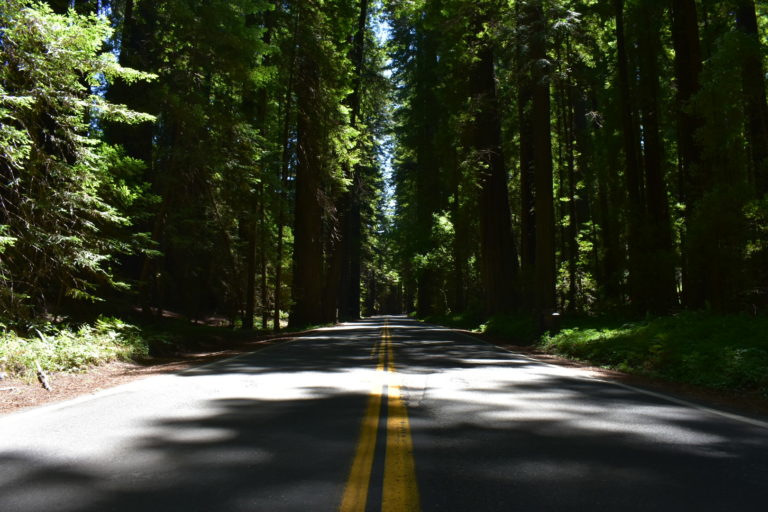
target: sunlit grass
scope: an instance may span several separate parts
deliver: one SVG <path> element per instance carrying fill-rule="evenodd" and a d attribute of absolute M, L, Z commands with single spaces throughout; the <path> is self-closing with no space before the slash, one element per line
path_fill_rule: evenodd
<path fill-rule="evenodd" d="M 22 337 L 11 331 L 6 331 L 0 334 L 0 366 L 12 375 L 32 380 L 36 373 L 38 363 L 44 371 L 77 372 L 96 365 L 116 360 L 124 360 L 147 355 L 149 351 L 149 345 L 138 328 L 113 318 L 101 318 L 91 325 L 83 325 L 76 328 L 48 326 L 28 337 Z"/>
<path fill-rule="evenodd" d="M 564 329 L 556 335 L 544 335 L 538 344 L 545 350 L 617 370 L 714 388 L 741 391 L 758 391 L 768 398 L 768 318 L 742 315 L 717 315 L 705 313 L 681 313 L 676 315 L 620 324 L 615 320 L 585 319 L 566 320 Z"/>
<path fill-rule="evenodd" d="M 484 321 L 477 315 L 447 315 L 429 318 L 430 322 L 481 332 L 519 344 L 533 344 L 545 351 L 592 364 L 629 373 L 723 390 L 757 392 L 768 398 L 768 317 L 756 317 L 744 315 L 719 315 L 702 312 L 684 312 L 676 315 L 629 321 L 618 317 L 563 316 L 562 329 L 556 334 L 538 335 L 536 320 L 530 315 L 498 315 Z"/>
<path fill-rule="evenodd" d="M 203 325 L 181 318 L 157 318 L 149 320 L 136 318 L 137 324 L 131 324 L 116 318 L 101 317 L 94 322 L 80 325 L 64 325 L 44 324 L 23 337 L 10 329 L 0 330 L 0 370 L 13 376 L 31 380 L 35 378 L 38 363 L 45 372 L 80 372 L 99 365 L 117 360 L 130 361 L 143 360 L 148 357 L 175 357 L 181 354 L 203 350 L 218 350 L 273 332 L 269 330 L 245 330 L 221 326 Z M 281 331 L 286 334 L 311 327 Z"/>

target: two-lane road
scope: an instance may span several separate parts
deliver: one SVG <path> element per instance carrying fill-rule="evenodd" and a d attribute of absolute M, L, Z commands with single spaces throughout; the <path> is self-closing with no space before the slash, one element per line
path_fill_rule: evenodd
<path fill-rule="evenodd" d="M 587 377 L 582 371 L 550 366 L 497 348 L 448 329 L 425 325 L 400 317 L 380 317 L 320 330 L 284 344 L 173 375 L 150 378 L 62 404 L 0 416 L 0 512 L 83 511 L 274 511 L 399 510 L 502 511 L 521 510 L 768 511 L 768 425 L 757 419 L 733 417 Z"/>

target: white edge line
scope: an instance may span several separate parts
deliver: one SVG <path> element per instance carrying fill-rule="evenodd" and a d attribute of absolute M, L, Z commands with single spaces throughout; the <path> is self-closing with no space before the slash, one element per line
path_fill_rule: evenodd
<path fill-rule="evenodd" d="M 593 382 L 599 382 L 612 385 L 677 404 L 722 417 L 765 429 L 768 429 L 768 422 L 733 413 L 728 412 L 698 404 L 682 399 L 615 381 L 601 378 L 584 375 L 569 374 L 565 376 L 575 379 Z M 432 324 L 421 323 L 422 326 L 435 327 L 451 331 L 465 338 L 473 340 L 499 349 L 521 358 L 554 368 L 561 369 L 565 367 L 543 361 L 495 344 L 486 341 L 458 330 Z"/>

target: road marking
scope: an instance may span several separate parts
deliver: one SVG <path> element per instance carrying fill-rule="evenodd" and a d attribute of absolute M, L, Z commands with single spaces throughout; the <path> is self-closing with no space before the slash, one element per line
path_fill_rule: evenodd
<path fill-rule="evenodd" d="M 399 385 L 389 386 L 388 416 L 387 421 L 387 438 L 383 490 L 382 512 L 418 511 L 420 507 L 413 455 L 413 449 L 409 423 L 406 406 L 402 399 Z"/>
<path fill-rule="evenodd" d="M 397 380 L 392 343 L 387 319 L 380 338 L 371 351 L 371 357 L 378 353 L 377 375 L 385 378 L 375 379 L 361 427 L 355 455 L 339 510 L 341 512 L 364 512 L 366 508 L 374 459 L 376 442 L 384 385 L 387 390 L 386 442 L 381 510 L 385 512 L 416 512 L 420 511 L 418 487 L 416 480 L 412 441 L 406 405 L 402 398 L 401 385 Z"/>
<path fill-rule="evenodd" d="M 381 346 L 384 342 L 384 333 L 382 338 L 375 343 L 371 351 L 371 357 L 375 357 L 378 352 L 377 377 L 371 390 L 363 419 L 353 462 L 340 507 L 339 512 L 364 512 L 366 507 L 376 443 L 382 399 L 382 388 L 383 382 L 378 378 L 378 374 L 385 369 L 386 348 Z"/>
<path fill-rule="evenodd" d="M 360 433 L 356 453 L 339 510 L 343 512 L 363 512 L 366 507 L 369 486 L 377 435 L 382 396 L 379 388 L 370 394 Z"/>

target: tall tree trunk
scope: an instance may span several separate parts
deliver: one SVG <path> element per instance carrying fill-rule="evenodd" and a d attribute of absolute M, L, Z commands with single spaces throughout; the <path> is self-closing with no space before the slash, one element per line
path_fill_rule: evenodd
<path fill-rule="evenodd" d="M 754 0 L 738 0 L 736 15 L 737 27 L 746 37 L 746 43 L 742 59 L 742 79 L 747 117 L 747 139 L 751 163 L 751 169 L 758 196 L 768 195 L 768 104 L 766 100 L 766 84 L 761 52 L 755 5 Z"/>
<path fill-rule="evenodd" d="M 529 5 L 535 23 L 530 45 L 531 59 L 534 63 L 534 79 L 532 111 L 535 182 L 536 236 L 535 296 L 536 308 L 544 323 L 541 327 L 548 328 L 547 322 L 550 314 L 556 309 L 555 226 L 554 217 L 553 176 L 550 107 L 550 82 L 546 43 L 547 23 L 541 1 Z"/>
<path fill-rule="evenodd" d="M 255 282 L 256 278 L 255 273 L 257 231 L 255 222 L 251 218 L 243 221 L 246 225 L 246 235 L 247 236 L 245 270 L 246 277 L 245 298 L 245 304 L 242 321 L 242 328 L 248 330 L 253 329 L 254 325 L 255 303 Z"/>
<path fill-rule="evenodd" d="M 273 308 L 273 331 L 280 331 L 280 318 L 282 303 L 281 297 L 282 291 L 283 264 L 285 229 L 288 203 L 290 149 L 289 131 L 292 106 L 291 101 L 293 76 L 291 76 L 286 94 L 283 132 L 281 140 L 282 159 L 278 177 L 280 185 L 277 227 L 277 241 L 275 261 L 275 274 Z"/>
<path fill-rule="evenodd" d="M 567 188 L 569 223 L 567 231 L 568 267 L 569 282 L 567 298 L 569 311 L 575 311 L 579 287 L 578 269 L 579 249 L 580 214 L 578 206 L 583 202 L 577 195 L 577 171 L 575 149 L 574 88 L 573 84 L 566 84 L 564 97 L 566 112 L 566 131 L 567 135 L 566 144 L 566 162 L 568 174 L 567 183 Z M 570 55 L 569 48 L 566 55 Z"/>
<path fill-rule="evenodd" d="M 696 133 L 702 124 L 701 119 L 690 110 L 691 100 L 700 88 L 700 76 L 702 69 L 701 50 L 697 17 L 697 9 L 695 0 L 672 0 L 672 36 L 675 53 L 675 74 L 677 85 L 677 129 L 680 191 L 680 195 L 686 206 L 686 230 L 683 234 L 682 266 L 683 288 L 683 303 L 688 307 L 694 308 L 703 306 L 705 298 L 705 259 L 710 256 L 701 253 L 692 246 L 689 232 L 696 208 L 708 179 L 701 156 L 703 152 L 696 139 Z"/>
<path fill-rule="evenodd" d="M 482 265 L 481 275 L 486 299 L 485 308 L 487 314 L 508 313 L 518 307 L 518 256 L 512 233 L 508 191 L 507 173 L 502 153 L 500 116 L 496 88 L 493 50 L 485 44 L 480 49 L 472 76 L 472 91 L 477 105 L 474 146 L 479 155 L 481 164 L 479 205 L 480 211 L 480 249 Z"/>
<path fill-rule="evenodd" d="M 620 304 L 623 300 L 621 281 L 621 275 L 625 267 L 624 262 L 625 253 L 622 249 L 620 237 L 620 225 L 616 213 L 622 203 L 620 191 L 620 181 L 616 170 L 619 166 L 619 149 L 615 147 L 609 147 L 605 165 L 599 166 L 597 170 L 598 196 L 598 206 L 600 230 L 600 243 L 602 251 L 601 264 L 598 276 L 598 280 L 601 286 L 601 299 L 605 305 L 614 306 Z"/>
<path fill-rule="evenodd" d="M 337 200 L 336 217 L 327 219 L 324 232 L 325 257 L 325 282 L 323 288 L 323 299 L 319 306 L 322 312 L 322 323 L 336 323 L 339 318 L 339 303 L 343 270 L 344 256 L 346 252 L 345 246 L 347 242 L 345 236 L 346 212 L 339 208 Z"/>
<path fill-rule="evenodd" d="M 617 45 L 617 82 L 621 115 L 625 162 L 625 178 L 628 202 L 628 257 L 629 277 L 628 288 L 630 300 L 635 309 L 644 310 L 646 306 L 641 275 L 643 242 L 642 229 L 644 221 L 643 210 L 641 172 L 639 153 L 639 140 L 630 86 L 630 79 L 624 27 L 624 0 L 615 0 L 616 35 Z"/>
<path fill-rule="evenodd" d="M 289 188 L 289 178 L 291 155 L 290 127 L 293 113 L 293 93 L 295 86 L 296 64 L 296 49 L 298 38 L 299 25 L 301 21 L 301 12 L 299 9 L 293 22 L 292 42 L 288 65 L 289 71 L 282 107 L 282 119 L 283 123 L 278 146 L 281 150 L 281 160 L 278 172 L 278 181 L 280 185 L 277 220 L 277 243 L 274 267 L 275 271 L 273 317 L 273 331 L 279 331 L 281 327 L 280 321 L 282 302 L 282 290 L 284 243 L 284 234 L 288 212 Z"/>
<path fill-rule="evenodd" d="M 343 226 L 342 266 L 340 279 L 339 308 L 340 318 L 346 320 L 360 318 L 360 274 L 362 233 L 361 214 L 361 198 L 363 183 L 360 165 L 358 163 L 351 172 L 352 185 L 350 190 L 341 202 L 345 212 Z M 369 0 L 360 0 L 357 28 L 350 57 L 355 70 L 353 91 L 348 100 L 350 111 L 350 121 L 352 128 L 357 127 L 360 113 L 363 90 L 363 77 L 365 58 L 365 43 L 369 5 Z"/>
<path fill-rule="evenodd" d="M 293 306 L 289 323 L 295 327 L 324 322 L 322 307 L 324 280 L 323 222 L 324 212 L 320 199 L 324 167 L 321 159 L 323 134 L 318 111 L 318 94 L 321 84 L 319 64 L 304 45 L 310 43 L 303 41 L 298 54 L 298 69 L 295 92 L 297 99 L 297 160 L 295 182 L 296 191 L 293 268 Z"/>
<path fill-rule="evenodd" d="M 456 151 L 451 146 L 449 159 L 452 176 L 451 184 L 453 201 L 450 205 L 450 214 L 454 229 L 454 234 L 451 247 L 453 263 L 452 284 L 452 299 L 449 306 L 452 313 L 464 312 L 466 308 L 466 296 L 465 292 L 466 282 L 466 266 L 468 249 L 467 244 L 468 231 L 467 220 L 462 207 L 462 174 Z"/>
<path fill-rule="evenodd" d="M 402 273 L 402 285 L 403 289 L 402 294 L 402 304 L 403 312 L 409 315 L 416 311 L 417 287 L 413 268 L 410 260 L 406 259 L 403 266 Z M 368 300 L 365 302 L 372 304 L 371 293 L 371 289 L 368 292 Z M 370 313 L 372 311 L 372 307 L 365 306 Z"/>
<path fill-rule="evenodd" d="M 564 262 L 568 263 L 570 256 L 569 231 L 571 223 L 565 224 L 568 208 L 567 204 L 568 198 L 568 143 L 569 133 L 567 125 L 568 113 L 566 80 L 559 78 L 554 81 L 551 99 L 555 101 L 551 107 L 554 121 L 553 134 L 557 143 L 554 154 L 554 166 L 557 170 L 557 196 L 553 203 L 556 222 L 555 235 L 556 259 L 555 264 L 556 270 L 560 268 Z M 556 295 L 556 308 L 565 310 L 568 300 L 568 291 L 564 294 Z M 556 46 L 555 51 L 555 63 L 567 65 L 563 61 L 562 52 Z M 560 66 L 553 75 L 559 75 L 564 71 Z M 559 253 L 559 261 L 557 257 Z"/>
<path fill-rule="evenodd" d="M 535 178 L 533 146 L 532 142 L 533 134 L 533 128 L 531 106 L 534 82 L 532 76 L 534 63 L 532 62 L 527 43 L 522 35 L 523 29 L 528 30 L 535 20 L 531 20 L 531 9 L 521 9 L 521 2 L 515 2 L 518 21 L 519 39 L 516 44 L 517 90 L 517 100 L 519 131 L 520 191 L 521 247 L 520 251 L 521 269 L 521 291 L 524 296 L 532 295 L 533 291 L 536 249 L 536 222 L 534 182 Z"/>
<path fill-rule="evenodd" d="M 588 109 L 588 99 L 590 84 L 577 79 L 570 89 L 571 100 L 573 115 L 574 149 L 577 154 L 573 178 L 570 184 L 574 212 L 578 212 L 577 219 L 573 232 L 576 255 L 573 272 L 578 272 L 580 252 L 580 235 L 586 221 L 591 221 L 593 271 L 596 276 L 603 265 L 603 261 L 599 241 L 597 217 L 599 192 L 597 190 L 600 185 L 598 181 L 593 163 L 594 154 L 589 132 Z M 584 182 L 585 197 L 580 197 L 577 185 L 580 180 Z M 578 291 L 583 292 L 584 282 L 579 275 L 578 285 Z"/>
<path fill-rule="evenodd" d="M 260 287 L 261 309 L 261 329 L 266 329 L 269 318 L 268 290 L 267 271 L 267 227 L 265 207 L 266 199 L 264 182 L 262 181 L 259 186 L 259 232 L 260 248 L 259 252 L 260 264 L 260 276 L 261 280 Z"/>
<path fill-rule="evenodd" d="M 576 188 L 576 161 L 574 139 L 574 99 L 572 79 L 569 75 L 572 69 L 570 43 L 567 35 L 561 47 L 557 49 L 556 59 L 559 67 L 558 74 L 564 77 L 558 80 L 555 90 L 558 149 L 559 195 L 556 205 L 560 208 L 559 219 L 568 219 L 568 224 L 563 223 L 560 233 L 560 242 L 561 266 L 564 262 L 568 275 L 568 285 L 565 293 L 561 298 L 561 308 L 573 312 L 576 307 L 576 298 L 578 294 L 578 233 L 579 229 Z"/>
<path fill-rule="evenodd" d="M 644 284 L 643 303 L 649 310 L 658 313 L 668 312 L 676 303 L 675 290 L 674 254 L 672 244 L 671 224 L 665 179 L 664 162 L 664 149 L 659 127 L 659 69 L 657 59 L 661 52 L 661 46 L 658 35 L 661 28 L 661 8 L 656 4 L 645 3 L 641 6 L 639 19 L 642 26 L 637 30 L 640 34 L 639 48 L 639 96 L 642 115 L 644 168 L 645 172 L 646 209 L 644 226 L 646 235 L 643 244 L 643 256 L 638 269 L 641 273 L 640 278 Z"/>
<path fill-rule="evenodd" d="M 275 274 L 273 308 L 273 331 L 279 331 L 281 327 L 280 322 L 280 318 L 282 303 L 281 297 L 282 291 L 282 286 L 283 266 L 282 261 L 284 254 L 284 235 L 286 220 L 287 198 L 288 176 L 288 156 L 284 156 L 279 175 L 281 186 L 278 209 L 277 236 L 277 240 L 275 262 Z M 284 155 L 288 154 L 290 143 L 286 135 L 283 140 L 283 151 Z M 290 108 L 286 112 L 286 124 L 290 115 Z"/>
<path fill-rule="evenodd" d="M 246 302 L 243 317 L 243 329 L 252 329 L 254 325 L 256 286 L 256 259 L 260 260 L 262 283 L 261 289 L 262 329 L 266 326 L 267 311 L 266 288 L 266 229 L 264 215 L 264 183 L 262 179 L 257 194 L 251 200 L 251 208 L 246 222 L 250 225 L 247 234 L 246 273 Z M 257 91 L 246 91 L 243 108 L 246 114 L 263 135 L 265 129 L 268 104 L 268 91 L 266 87 L 262 87 Z M 270 46 L 275 25 L 275 17 L 273 11 L 266 11 L 264 15 L 264 34 L 262 40 L 266 46 Z M 266 58 L 264 62 L 265 67 L 270 65 L 270 59 Z M 257 237 L 260 242 L 257 255 Z M 263 165 L 257 169 L 264 173 Z"/>
<path fill-rule="evenodd" d="M 415 78 L 416 86 L 414 102 L 417 141 L 415 145 L 417 173 L 416 178 L 416 226 L 417 254 L 427 254 L 432 248 L 433 215 L 440 210 L 442 196 L 440 178 L 440 169 L 436 141 L 437 121 L 435 117 L 441 115 L 441 109 L 437 99 L 436 92 L 439 82 L 437 74 L 438 62 L 436 47 L 437 34 L 432 29 L 425 29 L 419 33 L 417 44 Z M 434 270 L 428 264 L 427 267 L 414 269 L 416 280 L 416 311 L 419 316 L 424 317 L 435 313 L 434 303 L 438 293 L 437 277 Z"/>

